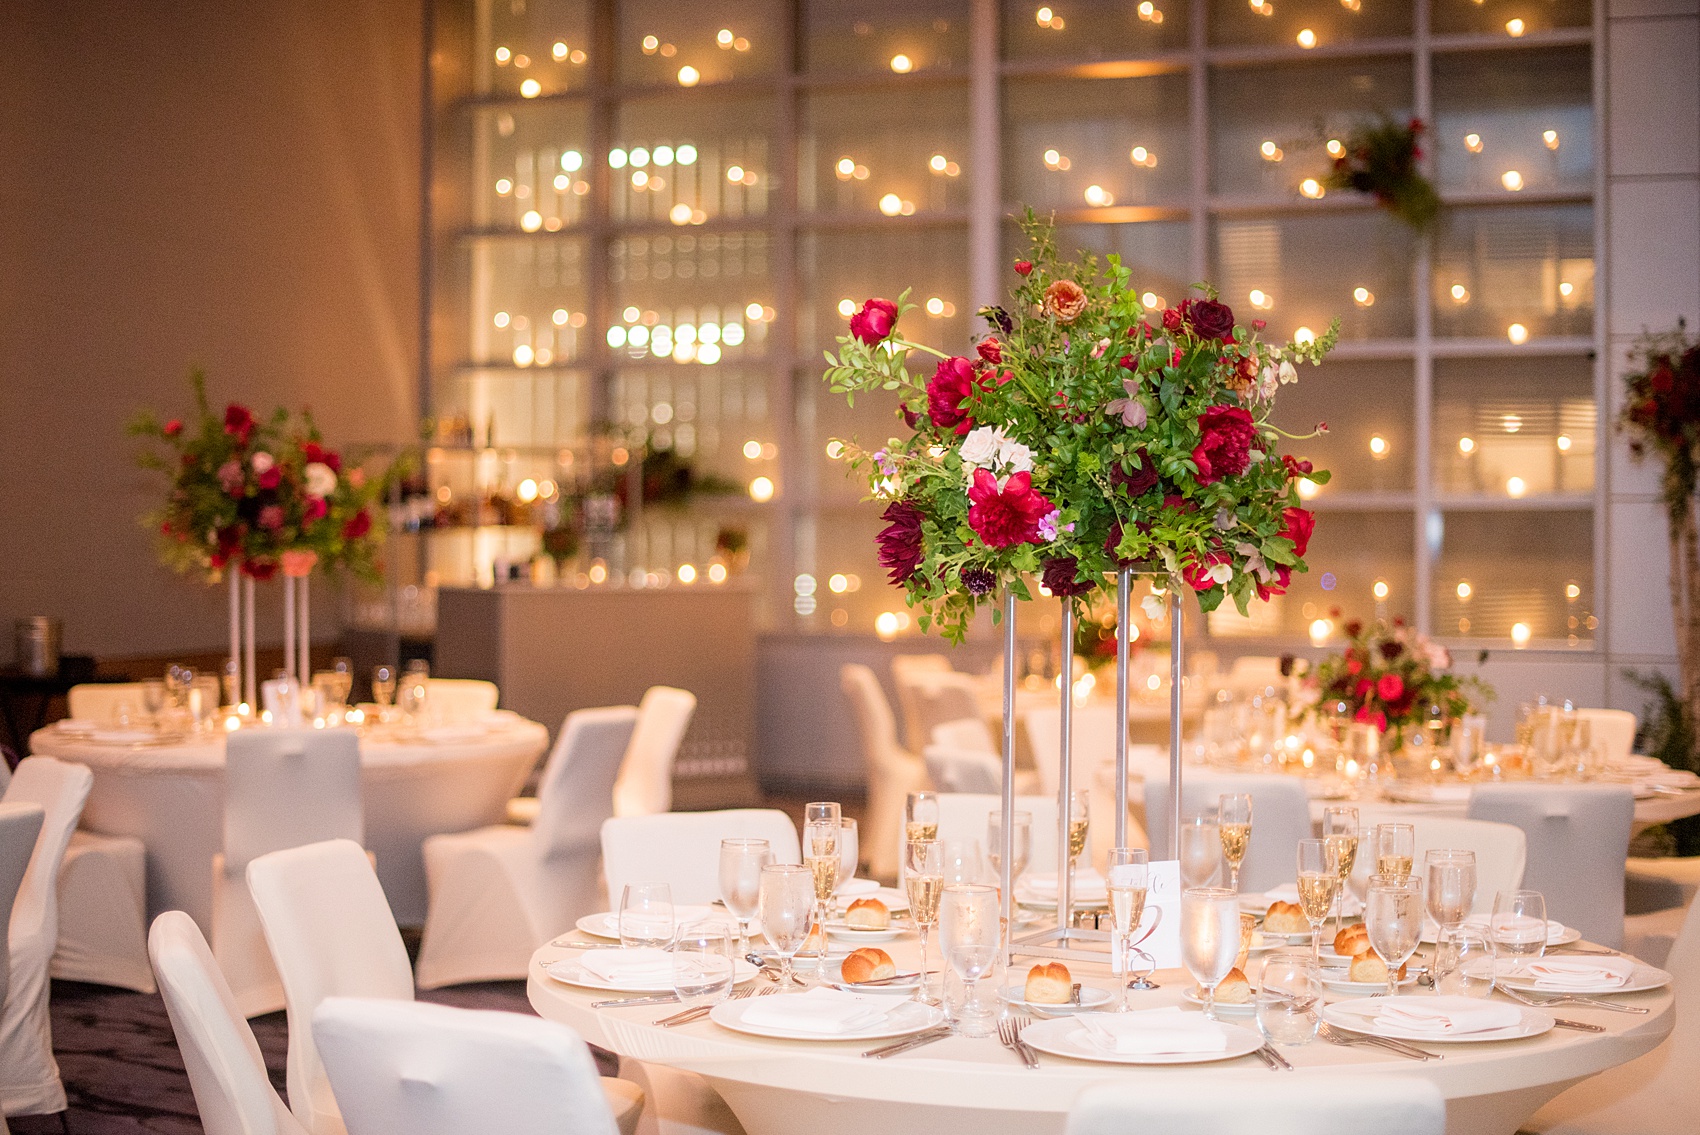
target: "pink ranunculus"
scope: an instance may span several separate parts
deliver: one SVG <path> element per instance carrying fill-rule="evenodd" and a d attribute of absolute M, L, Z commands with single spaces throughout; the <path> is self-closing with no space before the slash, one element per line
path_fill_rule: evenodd
<path fill-rule="evenodd" d="M 1381 700 L 1388 702 L 1392 702 L 1398 699 L 1404 692 L 1405 687 L 1403 680 L 1398 673 L 1388 673 L 1381 676 L 1376 682 L 1376 691 Z"/>
<path fill-rule="evenodd" d="M 965 435 L 974 427 L 967 411 L 966 404 L 972 392 L 975 378 L 973 362 L 963 357 L 950 357 L 940 361 L 927 388 L 928 410 L 934 426 L 940 429 L 953 430 L 960 435 Z"/>
<path fill-rule="evenodd" d="M 232 459 L 221 465 L 217 471 L 216 475 L 226 495 L 233 497 L 241 497 L 245 484 L 245 477 L 243 467 L 239 461 Z"/>
<path fill-rule="evenodd" d="M 873 346 L 888 338 L 894 330 L 898 315 L 897 305 L 890 301 L 880 298 L 871 298 L 865 302 L 860 311 L 850 317 L 850 330 L 852 335 L 866 345 Z"/>
<path fill-rule="evenodd" d="M 303 523 L 311 523 L 324 518 L 328 512 L 328 503 L 321 497 L 308 496 L 303 505 Z"/>
<path fill-rule="evenodd" d="M 259 510 L 256 521 L 260 527 L 269 531 L 276 531 L 282 528 L 284 524 L 284 512 L 280 505 L 266 505 Z"/>
<path fill-rule="evenodd" d="M 988 547 L 1003 548 L 1026 542 L 1039 542 L 1038 522 L 1052 511 L 1051 501 L 1032 489 L 1030 473 L 1022 472 L 1011 475 L 1000 490 L 997 478 L 985 469 L 976 469 L 968 494 L 971 502 L 968 517 L 971 528 Z"/>
<path fill-rule="evenodd" d="M 303 578 L 309 575 L 318 560 L 317 552 L 309 549 L 304 550 L 293 549 L 282 553 L 280 557 L 282 570 L 286 576 L 294 578 Z"/>
<path fill-rule="evenodd" d="M 1205 485 L 1243 474 L 1250 464 L 1250 451 L 1256 438 L 1256 426 L 1249 412 L 1238 406 L 1218 405 L 1207 409 L 1200 417 L 1201 441 L 1191 454 L 1198 469 L 1198 482 Z"/>

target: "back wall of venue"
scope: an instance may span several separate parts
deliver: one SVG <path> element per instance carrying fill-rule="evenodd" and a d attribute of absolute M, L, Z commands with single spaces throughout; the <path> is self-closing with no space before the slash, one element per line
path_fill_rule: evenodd
<path fill-rule="evenodd" d="M 28 0 L 0 8 L 0 43 L 7 44 L 0 88 L 0 359 L 0 626 L 35 613 L 63 617 L 67 652 L 115 656 L 216 649 L 226 634 L 224 594 L 161 568 L 137 516 L 161 499 L 162 481 L 138 469 L 124 423 L 142 406 L 172 417 L 192 409 L 186 376 L 192 364 L 205 367 L 215 408 L 236 399 L 258 408 L 310 405 L 328 439 L 339 445 L 404 442 L 414 436 L 417 407 L 421 6 L 413 0 L 133 4 L 105 0 L 71 5 Z M 334 631 L 335 597 L 318 588 L 315 628 Z M 261 642 L 281 637 L 281 620 L 261 606 Z"/>

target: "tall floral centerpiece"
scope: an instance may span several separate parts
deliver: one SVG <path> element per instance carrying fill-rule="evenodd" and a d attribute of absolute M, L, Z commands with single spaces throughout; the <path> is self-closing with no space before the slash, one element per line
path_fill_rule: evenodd
<path fill-rule="evenodd" d="M 300 671 L 308 671 L 306 581 L 313 571 L 346 568 L 366 578 L 376 578 L 379 532 L 372 520 L 379 479 L 368 479 L 361 468 L 344 469 L 341 455 L 326 445 L 310 414 L 277 409 L 264 420 L 243 404 L 230 403 L 220 415 L 208 400 L 203 372 L 190 374 L 196 409 L 190 422 L 143 411 L 131 422 L 130 433 L 159 443 L 138 455 L 141 466 L 164 473 L 170 485 L 163 503 L 143 516 L 142 522 L 155 532 L 161 561 L 176 571 L 231 585 L 232 663 L 247 670 L 239 684 L 244 698 L 253 706 L 252 583 L 280 576 L 287 582 L 286 667 L 295 672 L 294 642 L 301 634 Z M 239 646 L 238 578 L 249 580 L 247 651 Z M 301 580 L 300 602 L 295 603 L 295 580 Z"/>
<path fill-rule="evenodd" d="M 1453 724 L 1493 695 L 1477 678 L 1462 678 L 1449 672 L 1453 661 L 1448 650 L 1397 619 L 1367 625 L 1354 619 L 1343 626 L 1349 642 L 1343 653 L 1327 657 L 1303 673 L 1300 685 L 1303 700 L 1326 709 L 1343 707 L 1353 722 L 1373 727 L 1387 739 L 1386 748 L 1397 751 L 1413 730 Z"/>

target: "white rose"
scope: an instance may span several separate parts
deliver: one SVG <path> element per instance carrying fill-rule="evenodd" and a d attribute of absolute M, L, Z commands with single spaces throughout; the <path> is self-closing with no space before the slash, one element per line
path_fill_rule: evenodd
<path fill-rule="evenodd" d="M 309 495 L 324 498 L 334 491 L 337 483 L 337 475 L 328 465 L 318 462 L 311 462 L 306 465 L 304 471 L 306 490 Z"/>
<path fill-rule="evenodd" d="M 1000 438 L 997 457 L 999 468 L 1010 473 L 1028 472 L 1032 471 L 1031 451 L 1026 445 Z"/>
<path fill-rule="evenodd" d="M 962 461 L 966 464 L 978 467 L 988 464 L 998 455 L 1004 440 L 1001 430 L 997 427 L 983 426 L 973 430 L 966 436 L 959 449 Z"/>
<path fill-rule="evenodd" d="M 1211 580 L 1217 584 L 1226 585 L 1232 578 L 1233 574 L 1232 567 L 1225 563 L 1218 563 L 1211 566 L 1208 573 Z"/>
<path fill-rule="evenodd" d="M 256 474 L 263 474 L 275 466 L 275 459 L 268 452 L 258 451 L 251 456 L 251 467 Z"/>

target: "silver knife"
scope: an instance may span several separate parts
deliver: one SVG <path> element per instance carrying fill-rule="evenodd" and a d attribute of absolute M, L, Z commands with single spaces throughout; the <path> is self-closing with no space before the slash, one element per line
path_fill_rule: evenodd
<path fill-rule="evenodd" d="M 895 1043 L 864 1051 L 862 1055 L 869 1058 L 882 1059 L 953 1035 L 950 1026 L 935 1026 L 934 1028 L 904 1039 Z"/>
<path fill-rule="evenodd" d="M 617 942 L 602 942 L 569 940 L 562 938 L 551 940 L 549 946 L 561 948 L 587 950 L 598 949 L 621 949 L 621 944 Z"/>
<path fill-rule="evenodd" d="M 590 1003 L 591 1008 L 605 1008 L 673 1003 L 678 1002 L 677 993 L 668 993 L 597 1001 Z"/>
<path fill-rule="evenodd" d="M 1571 1020 L 1554 1018 L 1554 1027 L 1593 1033 L 1602 1033 L 1607 1030 L 1601 1026 Z"/>
<path fill-rule="evenodd" d="M 1293 1071 L 1293 1066 L 1270 1044 L 1265 1044 L 1258 1052 L 1264 1056 L 1272 1069 L 1289 1071 Z"/>

